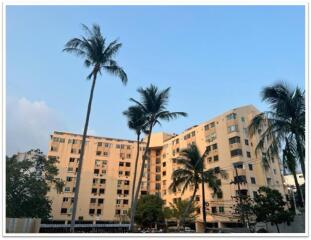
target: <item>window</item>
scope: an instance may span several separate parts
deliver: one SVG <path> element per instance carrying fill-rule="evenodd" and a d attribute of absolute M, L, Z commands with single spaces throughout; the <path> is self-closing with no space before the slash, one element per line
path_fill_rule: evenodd
<path fill-rule="evenodd" d="M 93 184 L 96 184 L 97 183 L 97 179 L 95 177 L 93 180 Z"/>
<path fill-rule="evenodd" d="M 64 190 L 64 192 L 70 192 L 70 187 L 65 187 Z"/>
<path fill-rule="evenodd" d="M 105 184 L 106 180 L 107 179 L 100 179 L 100 184 Z"/>
<path fill-rule="evenodd" d="M 254 177 L 251 177 L 251 182 L 252 184 L 256 184 L 256 181 Z"/>
<path fill-rule="evenodd" d="M 200 201 L 200 196 L 198 195 L 197 194 L 195 200 L 198 201 Z"/>
<path fill-rule="evenodd" d="M 238 125 L 232 125 L 228 127 L 228 131 L 229 133 L 233 132 L 237 132 L 238 130 Z"/>
<path fill-rule="evenodd" d="M 156 174 L 158 175 L 155 176 L 155 180 L 157 181 L 160 181 L 161 179 L 161 175 Z"/>
<path fill-rule="evenodd" d="M 75 160 L 75 158 L 70 158 L 69 162 L 74 162 Z"/>
<path fill-rule="evenodd" d="M 253 195 L 254 199 L 258 194 L 257 191 L 253 191 Z"/>
<path fill-rule="evenodd" d="M 98 175 L 99 173 L 99 169 L 94 169 L 94 174 Z"/>
<path fill-rule="evenodd" d="M 164 180 L 162 182 L 164 187 L 165 185 L 166 187 L 166 180 Z"/>
<path fill-rule="evenodd" d="M 124 180 L 124 185 L 129 185 L 130 183 L 130 181 L 126 180 Z"/>
<path fill-rule="evenodd" d="M 211 122 L 213 123 L 210 123 L 210 127 L 212 128 L 215 127 L 215 122 Z"/>
<path fill-rule="evenodd" d="M 123 171 L 119 171 L 119 175 L 123 175 Z"/>
<path fill-rule="evenodd" d="M 119 199 L 117 199 L 116 202 L 116 204 L 121 204 L 121 200 Z"/>
<path fill-rule="evenodd" d="M 195 131 L 191 132 L 191 135 L 192 137 L 195 136 Z"/>
<path fill-rule="evenodd" d="M 96 188 L 92 188 L 92 189 L 91 193 L 94 194 L 98 193 L 97 192 L 97 189 Z"/>
<path fill-rule="evenodd" d="M 116 146 L 117 149 L 120 149 L 120 145 L 118 143 Z"/>
<path fill-rule="evenodd" d="M 248 158 L 251 158 L 251 153 L 247 151 L 246 153 Z"/>
<path fill-rule="evenodd" d="M 164 176 L 166 176 L 166 171 L 163 171 L 162 174 Z"/>
<path fill-rule="evenodd" d="M 116 211 L 115 209 L 115 214 L 118 215 L 120 215 L 121 211 L 122 210 L 117 209 Z"/>
<path fill-rule="evenodd" d="M 89 209 L 89 214 L 92 215 L 95 213 L 95 209 Z"/>
<path fill-rule="evenodd" d="M 160 190 L 161 188 L 161 184 L 160 183 L 156 183 L 155 188 L 156 190 Z"/>
<path fill-rule="evenodd" d="M 156 164 L 160 164 L 161 160 L 160 162 L 160 158 L 156 158 Z"/>
<path fill-rule="evenodd" d="M 91 198 L 90 201 L 90 203 L 94 204 L 95 202 L 96 204 L 96 198 Z"/>
<path fill-rule="evenodd" d="M 213 150 L 216 150 L 217 148 L 217 144 L 213 144 L 212 147 Z"/>
<path fill-rule="evenodd" d="M 100 215 L 102 210 L 101 209 L 97 209 L 97 215 Z"/>
<path fill-rule="evenodd" d="M 128 205 L 128 200 L 126 199 L 124 199 L 123 202 L 124 205 Z"/>
<path fill-rule="evenodd" d="M 205 128 L 205 131 L 209 129 L 209 125 L 205 125 L 204 130 Z"/>
<path fill-rule="evenodd" d="M 229 144 L 240 143 L 240 137 L 238 136 L 234 136 L 236 137 L 229 138 Z"/>
<path fill-rule="evenodd" d="M 217 208 L 215 207 L 210 208 L 212 209 L 212 213 L 217 213 Z"/>
<path fill-rule="evenodd" d="M 102 155 L 101 154 L 101 151 L 97 151 L 96 154 L 98 156 Z"/>
<path fill-rule="evenodd" d="M 246 138 L 245 141 L 245 145 L 249 145 L 249 142 Z"/>
<path fill-rule="evenodd" d="M 156 170 L 157 174 L 159 172 L 161 172 L 161 167 L 158 167 L 157 165 Z"/>
<path fill-rule="evenodd" d="M 129 159 L 131 158 L 131 154 L 126 154 L 126 158 Z"/>
<path fill-rule="evenodd" d="M 164 167 L 166 167 L 166 162 L 163 162 L 162 165 Z"/>
<path fill-rule="evenodd" d="M 125 171 L 125 176 L 130 176 L 130 171 Z"/>
<path fill-rule="evenodd" d="M 231 157 L 240 156 L 244 155 L 242 154 L 242 150 L 240 149 L 233 149 L 235 150 L 231 150 Z"/>
<path fill-rule="evenodd" d="M 252 171 L 253 169 L 253 165 L 252 164 L 248 164 L 249 170 Z"/>
<path fill-rule="evenodd" d="M 212 162 L 212 157 L 208 157 L 208 162 Z"/>
<path fill-rule="evenodd" d="M 124 166 L 124 162 L 119 162 L 119 166 Z"/>
<path fill-rule="evenodd" d="M 124 190 L 124 195 L 128 195 L 129 194 L 129 190 Z"/>
<path fill-rule="evenodd" d="M 67 171 L 69 172 L 73 172 L 73 168 L 72 167 L 68 167 Z"/>
<path fill-rule="evenodd" d="M 214 157 L 214 161 L 218 161 L 219 159 L 218 155 L 215 155 Z"/>
<path fill-rule="evenodd" d="M 72 181 L 72 177 L 68 177 L 67 175 L 66 180 L 67 182 L 71 182 Z"/>
<path fill-rule="evenodd" d="M 217 198 L 221 199 L 222 197 L 223 199 L 223 192 L 217 192 Z"/>
<path fill-rule="evenodd" d="M 273 172 L 275 176 L 276 174 L 276 169 L 273 169 Z"/>
<path fill-rule="evenodd" d="M 61 208 L 61 212 L 62 214 L 66 214 L 67 212 L 67 208 Z"/>
<path fill-rule="evenodd" d="M 231 120 L 236 119 L 236 113 L 232 113 L 228 115 L 227 116 L 227 120 Z"/>
<path fill-rule="evenodd" d="M 98 142 L 97 145 L 99 147 L 103 146 L 102 145 L 102 142 Z"/>
<path fill-rule="evenodd" d="M 64 197 L 63 200 L 63 202 L 68 202 L 68 197 Z"/>
<path fill-rule="evenodd" d="M 99 188 L 99 194 L 104 194 L 105 193 L 105 189 L 101 188 L 100 190 Z"/>
<path fill-rule="evenodd" d="M 108 152 L 103 152 L 104 157 L 105 156 L 108 156 Z"/>
<path fill-rule="evenodd" d="M 126 167 L 130 167 L 131 166 L 130 162 L 127 162 L 125 163 Z"/>
<path fill-rule="evenodd" d="M 104 199 L 103 198 L 99 198 L 98 201 L 99 206 L 100 205 L 104 203 Z"/>
<path fill-rule="evenodd" d="M 118 189 L 117 192 L 117 194 L 122 194 L 122 190 L 120 189 Z"/>
<path fill-rule="evenodd" d="M 245 118 L 243 117 L 241 117 L 241 121 L 244 122 L 245 122 Z"/>
<path fill-rule="evenodd" d="M 219 206 L 219 213 L 224 213 L 224 207 L 223 206 Z"/>

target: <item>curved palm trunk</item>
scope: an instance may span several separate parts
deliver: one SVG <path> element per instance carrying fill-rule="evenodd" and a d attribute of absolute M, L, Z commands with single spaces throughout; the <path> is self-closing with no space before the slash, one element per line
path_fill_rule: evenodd
<path fill-rule="evenodd" d="M 137 134 L 137 150 L 135 164 L 134 172 L 134 176 L 132 188 L 131 200 L 132 198 L 131 205 L 131 215 L 130 224 L 130 228 L 132 231 L 134 224 L 134 219 L 133 208 L 134 196 L 136 180 L 137 170 L 139 155 L 140 149 L 139 151 L 140 143 L 140 134 Z"/>
<path fill-rule="evenodd" d="M 301 144 L 302 144 L 300 138 L 299 140 L 299 136 L 295 133 L 295 138 L 297 146 L 297 151 L 299 156 L 299 160 L 301 167 L 302 173 L 305 180 L 305 166 L 304 159 L 305 159 Z"/>
<path fill-rule="evenodd" d="M 304 205 L 304 201 L 300 186 L 298 182 L 297 176 L 295 171 L 292 172 L 293 175 L 295 184 L 297 191 L 299 201 L 299 205 L 303 207 Z"/>
<path fill-rule="evenodd" d="M 147 156 L 149 149 L 150 142 L 152 130 L 152 124 L 153 126 L 152 122 L 149 130 L 149 134 L 148 136 L 146 148 L 142 157 L 142 163 L 141 170 L 138 183 L 137 186 L 135 194 L 135 198 L 134 198 L 132 207 L 133 209 L 131 212 L 132 215 L 133 213 L 133 218 L 135 218 L 137 203 L 140 190 L 142 180 L 144 171 L 145 164 Z M 130 230 L 133 231 L 134 229 L 134 225 L 133 223 Z"/>
<path fill-rule="evenodd" d="M 185 221 L 185 217 L 191 206 L 195 197 L 197 191 L 197 187 L 195 185 L 195 188 L 191 198 L 184 212 L 181 217 L 180 222 L 180 226 L 183 226 Z"/>
<path fill-rule="evenodd" d="M 205 194 L 204 183 L 203 174 L 203 170 L 202 173 L 202 210 L 203 216 L 204 230 L 204 234 L 206 231 L 206 209 Z"/>
<path fill-rule="evenodd" d="M 70 227 L 70 232 L 74 232 L 74 228 L 76 215 L 76 211 L 77 207 L 78 199 L 80 185 L 80 181 L 82 166 L 86 139 L 88 127 L 89 120 L 91 109 L 92 102 L 94 90 L 95 88 L 96 78 L 96 74 L 94 74 L 91 90 L 88 105 L 86 119 L 83 133 L 81 150 L 80 152 L 80 156 L 77 174 L 75 187 L 74 198 L 73 206 L 72 211 L 72 215 Z"/>

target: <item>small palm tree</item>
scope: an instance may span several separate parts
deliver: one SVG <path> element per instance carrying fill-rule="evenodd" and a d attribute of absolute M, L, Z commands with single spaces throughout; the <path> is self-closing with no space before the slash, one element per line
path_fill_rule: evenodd
<path fill-rule="evenodd" d="M 182 195 L 189 187 L 193 187 L 193 192 L 187 209 L 191 206 L 189 204 L 193 202 L 200 184 L 202 184 L 202 207 L 204 226 L 206 229 L 206 217 L 205 190 L 204 183 L 207 183 L 209 188 L 213 189 L 213 195 L 217 194 L 222 192 L 220 185 L 221 184 L 218 178 L 218 174 L 222 178 L 226 179 L 228 177 L 226 171 L 223 170 L 217 167 L 212 169 L 204 170 L 204 160 L 209 151 L 207 151 L 201 156 L 199 150 L 195 144 L 191 144 L 189 147 L 180 151 L 180 156 L 176 160 L 177 164 L 178 164 L 182 167 L 175 170 L 172 174 L 172 182 L 169 188 L 174 192 L 176 192 L 177 188 L 182 188 Z M 181 220 L 184 221 L 184 218 Z M 187 210 L 184 211 L 187 212 Z"/>
<path fill-rule="evenodd" d="M 181 223 L 183 223 L 182 219 L 189 220 L 195 219 L 195 218 L 197 215 L 196 211 L 197 209 L 194 202 L 190 200 L 186 200 L 176 199 L 178 200 L 174 202 L 169 204 L 170 206 L 171 218 L 173 218 L 177 220 L 177 228 L 180 229 L 181 225 Z M 190 207 L 187 206 L 190 205 Z"/>
<path fill-rule="evenodd" d="M 133 201 L 132 210 L 132 216 L 135 216 L 138 198 L 142 181 L 144 170 L 145 165 L 149 151 L 149 148 L 152 131 L 156 124 L 160 124 L 160 121 L 167 121 L 178 118 L 180 116 L 187 116 L 187 114 L 183 112 L 171 112 L 167 110 L 167 106 L 169 98 L 169 94 L 170 88 L 165 89 L 161 91 L 155 86 L 151 84 L 148 88 L 140 88 L 137 90 L 141 97 L 141 101 L 136 100 L 132 98 L 129 100 L 135 103 L 137 107 L 141 109 L 147 122 L 145 128 L 148 134 L 146 146 L 145 150 L 142 157 L 142 162 L 141 169 L 135 194 Z M 133 231 L 134 225 L 131 221 L 131 231 Z"/>
<path fill-rule="evenodd" d="M 127 80 L 127 76 L 123 69 L 120 67 L 114 59 L 114 57 L 122 46 L 123 45 L 116 40 L 106 45 L 106 39 L 102 35 L 99 25 L 94 24 L 90 30 L 86 25 L 82 25 L 83 29 L 85 30 L 86 36 L 82 36 L 81 38 L 74 38 L 68 41 L 65 45 L 64 52 L 72 53 L 80 57 L 84 58 L 84 63 L 86 67 L 90 67 L 91 71 L 87 78 L 88 79 L 92 79 L 92 84 L 87 110 L 86 120 L 85 122 L 82 140 L 77 176 L 75 188 L 73 208 L 72 213 L 71 226 L 71 230 L 73 233 L 74 228 L 76 212 L 80 183 L 81 170 L 83 162 L 84 151 L 91 109 L 96 80 L 98 76 L 102 74 L 102 71 L 105 71 L 111 74 L 115 75 L 121 79 L 122 83 L 126 84 Z"/>
<path fill-rule="evenodd" d="M 132 187 L 131 200 L 132 198 L 131 205 L 131 210 L 133 209 L 134 195 L 136 183 L 137 169 L 140 150 L 140 141 L 141 141 L 140 137 L 142 133 L 146 133 L 146 126 L 147 122 L 143 111 L 142 111 L 140 107 L 134 106 L 132 106 L 122 113 L 128 118 L 128 127 L 133 130 L 134 130 L 137 136 L 137 147 L 135 163 L 134 168 L 134 175 Z M 130 214 L 131 224 L 132 226 L 134 222 L 134 214 Z"/>
<path fill-rule="evenodd" d="M 305 165 L 304 161 L 305 157 L 305 148 L 304 144 L 305 140 L 305 100 L 304 93 L 298 87 L 293 90 L 288 87 L 285 83 L 278 83 L 270 87 L 265 87 L 261 94 L 263 101 L 269 103 L 271 110 L 259 114 L 254 117 L 249 127 L 249 131 L 251 136 L 257 132 L 260 134 L 260 138 L 256 148 L 256 152 L 261 151 L 265 151 L 269 160 L 278 153 L 285 141 L 286 136 L 296 142 L 295 145 L 298 154 L 303 176 L 305 175 Z M 261 134 L 258 130 L 264 130 Z"/>
<path fill-rule="evenodd" d="M 304 204 L 304 202 L 302 192 L 300 186 L 298 182 L 296 170 L 297 168 L 296 159 L 296 155 L 297 155 L 295 147 L 292 143 L 292 141 L 290 141 L 286 138 L 285 140 L 286 144 L 284 149 L 283 152 L 283 163 L 284 167 L 288 169 L 292 175 L 293 175 L 295 184 L 297 191 L 299 202 L 299 203 L 302 207 Z"/>

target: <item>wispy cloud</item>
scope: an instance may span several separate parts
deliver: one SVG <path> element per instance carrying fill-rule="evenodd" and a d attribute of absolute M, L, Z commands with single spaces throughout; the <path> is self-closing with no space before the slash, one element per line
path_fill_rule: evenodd
<path fill-rule="evenodd" d="M 27 151 L 33 148 L 38 148 L 46 153 L 48 146 L 49 136 L 52 131 L 60 128 L 62 125 L 60 118 L 55 110 L 50 107 L 43 101 L 31 101 L 26 98 L 15 99 L 13 98 L 7 98 L 6 111 L 6 154 L 11 155 L 19 151 L 20 152 Z"/>

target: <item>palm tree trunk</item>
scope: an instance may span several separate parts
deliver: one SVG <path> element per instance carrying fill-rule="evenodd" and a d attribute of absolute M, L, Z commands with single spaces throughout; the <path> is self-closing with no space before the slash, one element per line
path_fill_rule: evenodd
<path fill-rule="evenodd" d="M 204 178 L 203 173 L 203 167 L 202 170 L 202 211 L 203 215 L 204 231 L 205 234 L 206 230 L 206 207 L 205 196 L 204 181 L 203 176 Z"/>
<path fill-rule="evenodd" d="M 295 171 L 292 172 L 293 175 L 295 184 L 297 191 L 299 201 L 299 205 L 303 207 L 304 205 L 304 201 L 300 186 L 298 182 L 297 176 Z"/>
<path fill-rule="evenodd" d="M 151 136 L 153 123 L 151 123 L 149 131 L 149 135 L 148 136 L 146 148 L 142 157 L 142 163 L 141 170 L 138 183 L 137 186 L 135 194 L 135 197 L 133 201 L 133 206 L 132 204 L 133 209 L 132 213 L 134 218 L 135 218 L 136 210 L 138 199 L 139 194 L 142 180 L 144 171 L 145 164 L 147 156 L 148 151 L 149 153 L 149 148 Z M 133 231 L 134 225 L 134 223 L 131 230 L 132 231 Z"/>
<path fill-rule="evenodd" d="M 132 231 L 134 224 L 134 219 L 133 208 L 134 196 L 136 180 L 137 171 L 139 155 L 140 149 L 139 151 L 140 143 L 140 134 L 141 133 L 137 134 L 137 150 L 135 163 L 134 172 L 134 176 L 132 188 L 131 200 L 132 198 L 131 205 L 131 215 L 130 224 L 130 228 Z"/>
<path fill-rule="evenodd" d="M 277 229 L 278 233 L 280 233 L 279 227 L 277 223 L 275 224 Z"/>
<path fill-rule="evenodd" d="M 183 225 L 185 221 L 185 216 L 189 210 L 189 209 L 191 206 L 195 197 L 197 191 L 197 187 L 195 185 L 195 188 L 190 200 L 183 214 L 182 215 L 181 219 L 180 220 L 180 225 Z"/>
<path fill-rule="evenodd" d="M 86 119 L 83 133 L 82 142 L 79 161 L 77 174 L 75 187 L 74 198 L 73 206 L 72 211 L 72 215 L 70 227 L 70 232 L 74 232 L 74 229 L 76 214 L 78 199 L 80 185 L 80 181 L 82 166 L 86 139 L 91 109 L 92 102 L 94 90 L 95 88 L 96 79 L 97 75 L 95 73 L 94 75 L 91 90 L 88 105 Z"/>
<path fill-rule="evenodd" d="M 297 151 L 299 156 L 299 160 L 301 167 L 302 173 L 305 180 L 305 167 L 304 158 L 305 160 L 304 154 L 302 150 L 301 142 L 297 133 L 295 133 L 295 138 L 297 146 Z"/>

